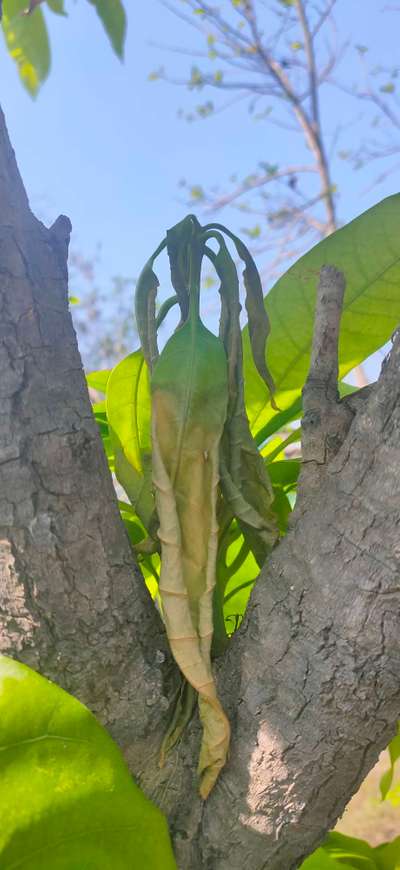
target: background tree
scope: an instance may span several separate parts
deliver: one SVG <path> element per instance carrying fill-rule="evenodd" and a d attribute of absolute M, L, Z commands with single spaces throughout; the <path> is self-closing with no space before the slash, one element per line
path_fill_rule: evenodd
<path fill-rule="evenodd" d="M 268 274 L 275 275 L 319 239 L 328 235 L 339 227 L 338 192 L 343 193 L 340 162 L 347 161 L 358 171 L 372 161 L 384 161 L 399 153 L 399 123 L 396 92 L 397 64 L 376 64 L 371 72 L 368 67 L 368 47 L 359 44 L 345 33 L 338 32 L 334 16 L 337 0 L 323 0 L 317 3 L 301 0 L 227 0 L 217 6 L 195 0 L 184 0 L 184 3 L 164 2 L 164 6 L 199 33 L 199 51 L 174 49 L 195 59 L 188 80 L 171 77 L 161 68 L 151 76 L 189 87 L 193 92 L 217 93 L 217 104 L 210 99 L 196 105 L 191 113 L 181 113 L 190 121 L 208 118 L 215 112 L 234 110 L 239 101 L 246 103 L 257 124 L 254 134 L 260 141 L 260 156 L 268 155 L 241 180 L 236 178 L 227 191 L 206 186 L 203 179 L 188 187 L 193 204 L 200 203 L 214 213 L 230 205 L 255 216 L 258 222 L 246 231 L 255 240 L 257 253 L 268 253 Z M 367 105 L 371 110 L 366 120 L 370 127 L 370 136 L 358 146 L 349 143 L 349 134 L 343 127 L 343 103 L 353 99 L 352 113 Z M 283 151 L 292 155 L 287 164 L 272 152 L 265 131 L 271 124 L 282 130 Z M 349 50 L 359 59 L 359 81 L 353 85 L 342 79 L 341 64 Z M 377 180 L 394 169 L 391 165 L 381 171 Z M 329 106 L 329 111 L 324 106 L 331 90 Z"/>

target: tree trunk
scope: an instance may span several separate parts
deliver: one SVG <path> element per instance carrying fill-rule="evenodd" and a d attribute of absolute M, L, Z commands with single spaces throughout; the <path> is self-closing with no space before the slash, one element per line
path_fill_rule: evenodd
<path fill-rule="evenodd" d="M 22 660 L 74 693 L 96 713 L 124 749 L 132 771 L 144 789 L 168 814 L 180 870 L 262 870 L 294 870 L 332 826 L 394 732 L 400 709 L 400 585 L 399 581 L 400 469 L 400 339 L 398 335 L 377 385 L 351 409 L 354 416 L 340 450 L 321 467 L 311 460 L 305 472 L 291 531 L 275 551 L 253 594 L 244 624 L 216 669 L 224 708 L 229 712 L 233 733 L 230 761 L 206 804 L 197 798 L 196 769 L 200 728 L 196 718 L 162 770 L 158 768 L 158 749 L 169 719 L 178 682 L 159 619 L 132 558 L 90 405 L 67 303 L 68 220 L 60 217 L 49 231 L 31 213 L 0 114 L 0 651 Z"/>

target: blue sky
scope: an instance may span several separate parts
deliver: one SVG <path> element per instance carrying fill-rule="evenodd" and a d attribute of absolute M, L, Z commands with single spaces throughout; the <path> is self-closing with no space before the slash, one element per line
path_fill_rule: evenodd
<path fill-rule="evenodd" d="M 181 178 L 205 184 L 221 183 L 236 171 L 245 177 L 260 160 L 293 159 L 293 135 L 262 122 L 257 125 L 242 105 L 192 125 L 178 119 L 178 108 L 189 110 L 207 97 L 161 81 L 148 82 L 148 73 L 163 64 L 174 74 L 186 75 L 191 59 L 164 51 L 152 43 L 164 43 L 192 48 L 202 47 L 196 34 L 156 0 L 125 0 L 129 26 L 124 65 L 113 54 L 93 8 L 85 0 L 67 1 L 68 19 L 58 17 L 45 9 L 51 36 L 53 62 L 50 76 L 35 102 L 22 90 L 12 62 L 0 45 L 0 98 L 33 210 L 48 224 L 61 212 L 68 214 L 73 222 L 73 245 L 89 257 L 102 244 L 100 272 L 104 285 L 112 274 L 135 276 L 167 227 L 175 223 L 188 210 L 178 183 Z M 357 77 L 355 42 L 371 46 L 371 60 L 397 62 L 400 12 L 383 12 L 385 0 L 338 0 L 336 15 L 338 30 L 351 43 L 341 69 L 341 79 L 349 84 Z M 399 187 L 398 171 L 381 186 L 361 195 L 377 172 L 377 166 L 362 178 L 338 161 L 335 180 L 339 180 L 339 217 L 344 223 Z M 337 91 L 326 88 L 323 109 L 328 130 L 332 135 L 338 116 L 344 128 L 344 144 L 353 143 L 364 128 L 358 118 L 365 108 L 356 106 Z M 242 215 L 232 210 L 228 218 L 233 229 L 239 229 L 245 222 Z"/>

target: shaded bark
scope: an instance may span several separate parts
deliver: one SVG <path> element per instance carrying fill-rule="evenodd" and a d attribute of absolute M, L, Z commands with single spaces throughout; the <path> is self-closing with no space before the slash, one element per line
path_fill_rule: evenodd
<path fill-rule="evenodd" d="M 378 384 L 359 402 L 353 400 L 345 442 L 322 465 L 310 488 L 305 479 L 290 533 L 275 551 L 253 594 L 244 624 L 216 669 L 222 700 L 231 720 L 233 735 L 230 761 L 206 804 L 197 798 L 195 769 L 200 734 L 196 719 L 162 771 L 156 761 L 177 683 L 160 622 L 137 571 L 119 516 L 111 481 L 92 414 L 67 304 L 66 261 L 69 223 L 61 218 L 49 231 L 32 216 L 0 116 L 0 649 L 40 670 L 84 700 L 108 726 L 126 752 L 133 773 L 168 814 L 180 870 L 234 870 L 247 866 L 255 870 L 294 870 L 331 827 L 393 733 L 400 710 L 400 552 L 398 532 L 400 524 L 400 336 L 396 338 Z"/>

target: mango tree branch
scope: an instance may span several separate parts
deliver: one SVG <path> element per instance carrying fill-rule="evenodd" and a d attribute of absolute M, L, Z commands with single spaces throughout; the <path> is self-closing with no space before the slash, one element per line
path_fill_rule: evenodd
<path fill-rule="evenodd" d="M 32 215 L 6 131 L 4 117 L 0 110 L 0 579 L 0 651 L 20 659 L 54 680 L 88 704 L 129 753 L 138 776 L 156 762 L 169 704 L 166 694 L 175 681 L 161 624 L 135 565 L 120 517 L 108 468 L 92 412 L 67 302 L 67 256 L 70 222 L 61 216 L 49 231 Z"/>
<path fill-rule="evenodd" d="M 200 840 L 180 844 L 180 867 L 238 870 L 246 865 L 254 870 L 296 870 L 304 856 L 315 848 L 338 817 L 395 732 L 400 709 L 400 603 L 398 531 L 400 520 L 400 334 L 378 382 L 356 415 L 342 447 L 328 465 L 322 487 L 303 497 L 302 509 L 295 514 L 293 528 L 273 554 L 252 595 L 245 623 L 219 666 L 220 695 L 233 725 L 231 760 L 202 812 Z"/>

